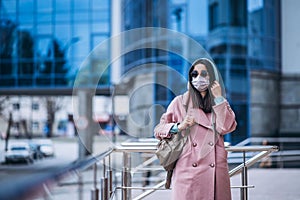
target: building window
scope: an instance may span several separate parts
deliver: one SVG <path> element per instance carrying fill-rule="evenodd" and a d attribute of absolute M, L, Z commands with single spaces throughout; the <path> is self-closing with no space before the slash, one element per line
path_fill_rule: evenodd
<path fill-rule="evenodd" d="M 230 74 L 230 90 L 231 98 L 235 100 L 236 101 L 242 102 L 246 102 L 247 101 L 248 85 L 248 79 L 247 70 L 245 69 L 231 69 Z M 243 59 L 234 59 L 235 64 L 239 63 L 240 61 L 240 64 L 245 64 Z M 239 67 L 241 66 L 234 65 L 232 66 Z"/>
<path fill-rule="evenodd" d="M 39 122 L 34 121 L 33 123 L 32 121 L 32 130 L 39 130 Z"/>
<path fill-rule="evenodd" d="M 237 126 L 236 129 L 233 134 L 230 134 L 232 146 L 244 140 L 249 137 L 248 132 L 248 125 L 249 127 L 248 120 L 249 122 L 248 115 L 248 107 L 246 104 L 242 104 L 232 104 L 232 106 L 231 106 L 235 113 L 237 122 Z M 237 133 L 239 134 L 234 134 Z"/>
<path fill-rule="evenodd" d="M 229 20 L 230 26 L 246 27 L 247 25 L 247 1 L 234 0 L 230 0 L 229 13 Z"/>
<path fill-rule="evenodd" d="M 219 22 L 219 16 L 218 18 L 219 10 L 219 4 L 217 3 L 213 3 L 213 4 L 209 6 L 209 29 L 210 31 L 214 29 L 218 26 Z"/>
<path fill-rule="evenodd" d="M 244 58 L 232 58 L 231 63 L 231 65 L 236 66 L 242 68 L 246 68 L 246 59 Z"/>
<path fill-rule="evenodd" d="M 39 104 L 37 103 L 33 103 L 32 106 L 32 110 L 39 110 Z"/>
<path fill-rule="evenodd" d="M 216 46 L 212 48 L 211 47 L 210 53 L 214 55 L 217 54 L 225 54 L 226 53 L 228 48 L 227 49 L 227 44 L 223 44 Z"/>
<path fill-rule="evenodd" d="M 71 87 L 76 76 L 76 72 L 82 61 L 98 43 L 91 47 L 90 36 L 96 34 L 110 35 L 110 0 L 66 0 L 62 1 L 46 0 L 19 0 L 15 1 L 9 0 L 2 0 L 0 4 L 0 26 L 1 28 L 0 45 L 2 49 L 0 53 L 0 73 L 1 78 L 0 87 L 9 87 L 13 89 L 20 86 L 33 87 L 49 87 L 58 86 Z M 76 44 L 80 40 L 80 47 Z"/>
<path fill-rule="evenodd" d="M 20 110 L 20 104 L 18 103 L 13 103 L 13 110 Z"/>

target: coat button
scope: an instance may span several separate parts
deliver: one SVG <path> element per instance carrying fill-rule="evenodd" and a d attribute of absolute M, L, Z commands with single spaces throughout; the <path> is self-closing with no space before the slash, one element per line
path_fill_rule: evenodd
<path fill-rule="evenodd" d="M 213 168 L 215 166 L 214 163 L 211 163 L 210 166 L 211 167 Z"/>
<path fill-rule="evenodd" d="M 192 146 L 195 147 L 197 146 L 197 143 L 193 143 Z"/>
<path fill-rule="evenodd" d="M 193 163 L 192 165 L 193 167 L 197 167 L 197 163 Z"/>
<path fill-rule="evenodd" d="M 207 143 L 211 146 L 213 146 L 213 142 L 211 142 Z"/>

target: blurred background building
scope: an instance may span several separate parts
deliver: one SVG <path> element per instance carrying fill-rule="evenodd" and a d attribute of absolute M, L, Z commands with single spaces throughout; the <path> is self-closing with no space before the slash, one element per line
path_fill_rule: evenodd
<path fill-rule="evenodd" d="M 110 37 L 111 33 L 111 18 L 110 1 L 106 0 L 92 0 L 88 1 L 76 0 L 59 1 L 49 0 L 44 1 L 32 0 L 18 1 L 0 0 L 0 31 L 1 35 L 0 50 L 0 89 L 3 100 L 2 122 L 7 120 L 8 112 L 12 112 L 14 116 L 22 114 L 19 118 L 26 118 L 28 124 L 27 129 L 35 134 L 40 134 L 47 131 L 48 127 L 53 127 L 54 134 L 62 131 L 66 127 L 65 123 L 68 118 L 68 114 L 72 113 L 71 100 L 72 89 L 75 77 L 83 61 L 92 50 L 100 43 Z M 99 84 L 109 87 L 110 81 L 110 76 L 108 71 L 103 74 Z M 7 95 L 17 96 L 17 98 L 10 98 L 11 105 L 19 104 L 19 107 L 6 106 L 5 100 Z M 36 118 L 31 116 L 30 108 L 38 106 L 40 115 Z M 5 132 L 6 126 L 2 125 L 0 131 Z M 90 71 L 97 70 L 97 65 L 92 65 L 95 67 Z M 18 124 L 19 119 L 15 119 L 15 124 Z M 96 110 L 95 112 L 96 118 L 99 118 Z M 54 98 L 53 96 L 58 96 L 62 97 Z M 45 95 L 45 98 L 38 98 Z"/>
<path fill-rule="evenodd" d="M 1 35 L 0 52 L 0 91 L 3 98 L 9 95 L 17 95 L 20 102 L 23 95 L 70 95 L 75 77 L 82 62 L 97 45 L 109 38 L 121 32 L 144 27 L 161 27 L 184 33 L 201 44 L 215 61 L 222 75 L 229 100 L 237 116 L 238 127 L 234 134 L 227 135 L 225 139 L 233 144 L 237 143 L 249 137 L 277 137 L 300 136 L 300 69 L 299 64 L 300 54 L 299 37 L 300 31 L 297 21 L 300 17 L 296 9 L 300 7 L 299 1 L 295 0 L 137 0 L 67 0 L 63 1 L 47 0 L 40 1 L 36 0 L 0 0 L 0 31 Z M 121 90 L 122 94 L 131 93 L 133 88 L 146 82 L 156 83 L 158 79 L 165 85 L 180 85 L 185 92 L 185 82 L 172 79 L 172 72 L 160 70 L 161 66 L 169 66 L 186 78 L 190 63 L 180 56 L 159 49 L 139 49 L 126 54 L 106 70 L 99 83 L 99 88 L 114 86 L 120 76 L 131 74 L 129 80 Z M 157 109 L 152 116 L 148 114 L 149 107 L 156 104 L 166 107 L 175 95 L 169 89 L 158 84 L 147 84 L 134 93 L 130 101 L 131 118 L 122 115 L 122 120 L 130 132 L 140 132 L 139 137 L 152 137 L 152 129 L 159 119 L 161 112 Z M 99 104 L 93 108 L 94 116 L 96 107 L 100 110 L 97 115 L 105 122 L 106 116 L 112 110 L 106 109 L 110 102 L 103 100 L 101 109 Z M 139 124 L 150 124 L 146 130 L 133 130 L 138 128 L 132 125 L 132 119 Z M 91 77 L 98 69 L 98 64 L 92 65 L 89 73 Z M 187 43 L 178 47 L 192 52 Z M 72 111 L 66 110 L 60 120 L 67 119 L 67 114 Z M 45 114 L 41 123 L 47 123 L 49 114 Z M 106 51 L 113 53 L 115 46 L 108 46 Z M 37 126 L 34 121 L 27 119 L 31 126 Z M 126 46 L 133 42 L 129 40 L 121 44 Z M 134 69 L 144 65 L 143 72 Z M 37 101 L 31 96 L 33 106 Z M 99 90 L 98 95 L 104 94 Z M 15 100 L 9 103 L 15 104 Z"/>

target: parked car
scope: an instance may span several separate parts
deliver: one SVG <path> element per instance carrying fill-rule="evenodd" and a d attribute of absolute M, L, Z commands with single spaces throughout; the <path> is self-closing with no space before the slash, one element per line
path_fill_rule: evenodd
<path fill-rule="evenodd" d="M 34 159 L 33 156 L 33 152 L 30 147 L 28 143 L 24 142 L 19 142 L 15 143 L 9 144 L 8 150 L 5 154 L 5 161 L 6 163 L 17 162 L 22 162 L 33 163 Z"/>
<path fill-rule="evenodd" d="M 53 144 L 51 140 L 47 139 L 42 139 L 40 140 L 36 140 L 35 142 L 38 146 L 38 150 L 40 151 L 44 158 L 45 157 L 54 157 L 55 153 Z"/>

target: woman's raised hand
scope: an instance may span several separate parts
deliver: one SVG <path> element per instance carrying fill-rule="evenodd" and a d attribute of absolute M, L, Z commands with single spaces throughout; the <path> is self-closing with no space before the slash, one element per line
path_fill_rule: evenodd
<path fill-rule="evenodd" d="M 214 97 L 214 98 L 222 96 L 222 92 L 221 87 L 219 83 L 220 82 L 214 81 L 212 85 L 211 86 L 211 90 L 212 94 Z"/>

